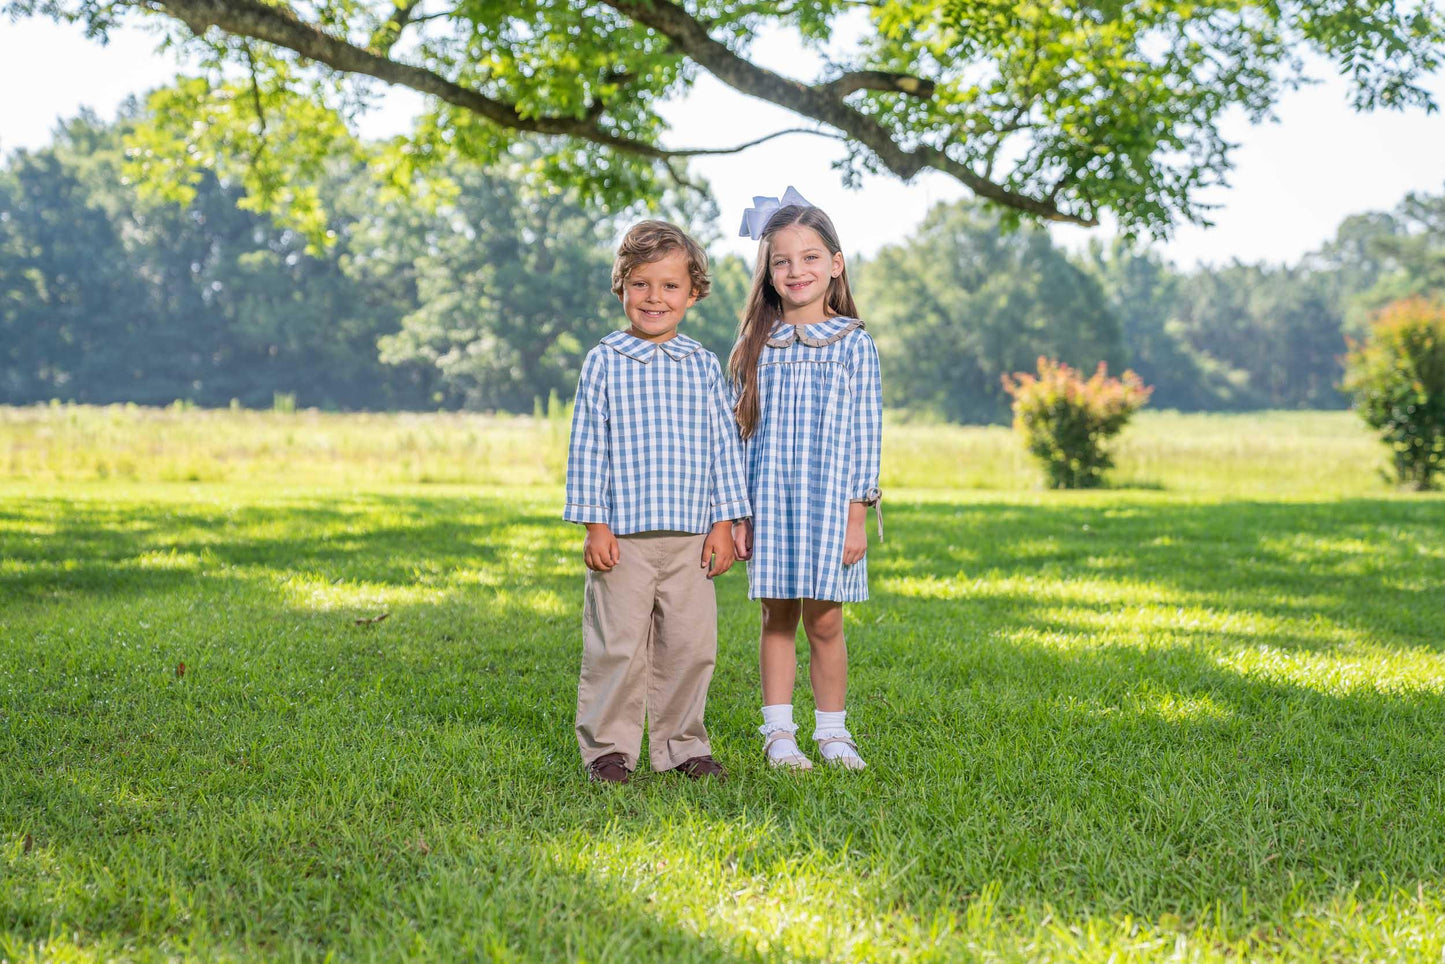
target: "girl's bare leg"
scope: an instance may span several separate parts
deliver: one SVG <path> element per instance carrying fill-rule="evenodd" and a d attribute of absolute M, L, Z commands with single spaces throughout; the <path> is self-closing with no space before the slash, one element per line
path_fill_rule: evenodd
<path fill-rule="evenodd" d="M 842 603 L 810 599 L 801 601 L 802 620 L 810 648 L 810 675 L 816 708 L 824 712 L 840 711 L 844 709 L 847 685 L 847 653 L 844 632 Z"/>
<path fill-rule="evenodd" d="M 762 683 L 764 705 L 791 704 L 796 676 L 796 635 L 801 609 L 799 600 L 763 599 L 762 606 L 760 653 L 760 672 Z"/>
<path fill-rule="evenodd" d="M 793 719 L 792 698 L 796 674 L 796 632 L 801 610 L 798 600 L 764 599 L 762 603 L 762 621 L 760 651 L 761 676 L 763 689 L 763 724 L 759 731 L 765 736 L 768 757 L 772 766 L 805 770 L 813 765 L 799 750 L 795 738 L 796 725 Z"/>
<path fill-rule="evenodd" d="M 852 743 L 852 736 L 846 727 L 844 710 L 847 684 L 847 652 L 844 636 L 842 603 L 814 600 L 802 600 L 802 619 L 810 647 L 810 673 L 816 706 L 814 739 L 819 741 L 819 750 L 828 764 L 853 769 L 863 769 L 866 765 Z"/>

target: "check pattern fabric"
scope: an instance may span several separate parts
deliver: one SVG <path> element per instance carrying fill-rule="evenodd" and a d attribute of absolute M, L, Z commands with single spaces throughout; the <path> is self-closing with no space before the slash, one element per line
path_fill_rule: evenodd
<path fill-rule="evenodd" d="M 867 556 L 852 566 L 843 566 L 842 557 L 850 501 L 878 503 L 882 432 L 881 374 L 875 345 L 858 319 L 836 318 L 812 325 L 775 327 L 758 363 L 759 423 L 745 450 L 753 515 L 753 558 L 748 562 L 749 598 L 813 599 L 856 603 L 868 599 Z"/>
<path fill-rule="evenodd" d="M 578 523 L 607 523 L 616 536 L 655 531 L 705 533 L 717 522 L 751 515 L 740 441 L 729 403 L 728 388 L 717 357 L 692 338 L 680 334 L 659 345 L 618 330 L 604 337 L 585 357 L 579 381 L 571 426 L 563 519 Z"/>

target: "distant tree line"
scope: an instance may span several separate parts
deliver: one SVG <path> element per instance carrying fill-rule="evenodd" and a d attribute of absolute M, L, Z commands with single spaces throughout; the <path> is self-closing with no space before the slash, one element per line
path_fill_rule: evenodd
<path fill-rule="evenodd" d="M 1082 257 L 1055 248 L 1047 232 L 1033 227 L 1003 233 L 993 212 L 970 205 L 938 206 L 909 242 L 884 248 L 862 267 L 860 286 L 889 375 L 884 384 L 890 404 L 964 421 L 997 421 L 1005 411 L 1001 375 L 1031 369 L 1042 354 L 1089 372 L 1102 360 L 1115 372 L 1129 366 L 1153 387 L 1152 407 L 1204 411 L 1346 407 L 1347 397 L 1339 391 L 1348 336 L 1360 337 L 1373 313 L 1400 296 L 1445 291 L 1445 196 L 1411 195 L 1394 212 L 1353 215 L 1338 227 L 1335 238 L 1294 265 L 1243 264 L 1179 271 L 1153 252 L 1122 242 L 1093 244 Z"/>
<path fill-rule="evenodd" d="M 139 191 L 126 152 L 127 116 L 112 124 L 84 114 L 61 126 L 50 147 L 12 153 L 0 168 L 0 403 L 69 402 L 270 406 L 278 397 L 328 409 L 437 408 L 531 411 L 539 398 L 570 396 L 584 351 L 621 319 L 609 289 L 611 244 L 632 211 L 600 217 L 564 193 L 544 195 L 524 183 L 525 154 L 510 168 L 449 171 L 452 191 L 432 205 L 418 205 L 388 191 L 354 161 L 336 160 L 325 179 L 328 243 L 316 244 L 248 209 L 241 191 L 204 173 L 184 207 Z M 1293 266 L 1235 264 L 1181 272 L 1146 250 L 1119 242 L 1070 256 L 1040 228 L 1003 229 L 996 212 L 971 201 L 934 209 L 911 239 L 854 264 L 859 298 L 883 354 L 890 405 L 956 421 L 998 421 L 1008 416 L 1001 375 L 1031 368 L 1042 354 L 1088 371 L 1103 360 L 1115 371 L 1132 366 L 1154 390 L 1154 407 L 1200 410 L 1344 407 L 1338 387 L 1347 334 L 1360 331 L 1373 310 L 1403 295 L 1445 290 L 1445 197 L 1411 196 L 1395 211 L 1349 217 L 1331 242 Z M 725 357 L 751 275 L 742 259 L 727 256 L 714 262 L 715 291 L 690 314 L 690 332 Z M 713 212 L 681 196 L 666 199 L 666 213 L 692 224 L 709 223 Z"/>

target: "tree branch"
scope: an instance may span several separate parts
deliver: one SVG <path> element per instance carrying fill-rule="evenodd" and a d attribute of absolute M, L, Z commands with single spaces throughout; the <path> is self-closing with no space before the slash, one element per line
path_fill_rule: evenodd
<path fill-rule="evenodd" d="M 1096 226 L 1096 219 L 1061 211 L 1053 202 L 1019 194 L 981 176 L 940 149 L 924 146 L 911 150 L 904 149 L 880 123 L 848 106 L 834 91 L 793 80 L 753 64 L 710 36 L 705 26 L 672 0 L 601 0 L 608 6 L 667 37 L 674 46 L 724 83 L 741 92 L 775 104 L 839 130 L 871 151 L 880 163 L 906 182 L 927 166 L 949 174 L 983 197 L 1047 220 Z"/>
<path fill-rule="evenodd" d="M 900 145 L 888 129 L 843 101 L 845 93 L 861 89 L 888 89 L 910 94 L 903 84 L 917 80 L 919 97 L 928 81 L 885 72 L 858 71 L 817 86 L 794 80 L 753 64 L 710 36 L 705 25 L 671 0 L 602 0 L 607 6 L 666 37 L 680 52 L 735 90 L 770 102 L 829 127 L 868 150 L 879 163 L 906 182 L 926 167 L 951 175 L 980 196 L 1048 220 L 1094 226 L 1094 216 L 1063 211 L 1053 201 L 1017 193 L 980 175 L 939 148 L 922 146 L 909 150 Z M 232 35 L 271 43 L 338 71 L 364 75 L 430 95 L 514 131 L 573 137 L 658 161 L 680 157 L 735 153 L 774 137 L 806 129 L 782 131 L 735 148 L 667 150 L 645 141 L 620 135 L 604 127 L 598 110 L 590 109 L 585 116 L 527 116 L 512 104 L 459 84 L 434 71 L 389 59 L 386 53 L 357 46 L 300 19 L 290 7 L 255 0 L 141 0 L 184 22 L 199 36 L 213 25 Z M 403 8 L 408 18 L 420 0 L 404 0 L 393 19 L 399 23 Z"/>
<path fill-rule="evenodd" d="M 306 58 L 345 73 L 362 74 L 428 94 L 479 115 L 509 129 L 532 133 L 572 136 L 647 157 L 662 159 L 671 153 L 649 143 L 619 136 L 600 126 L 596 118 L 523 115 L 515 106 L 462 86 L 433 71 L 402 63 L 329 35 L 317 27 L 301 20 L 288 7 L 272 6 L 253 0 L 151 0 L 154 6 L 185 22 L 198 36 L 214 25 L 233 35 L 265 41 L 293 51 Z"/>
<path fill-rule="evenodd" d="M 259 140 L 264 143 L 267 131 L 267 125 L 258 76 L 258 66 L 251 45 L 246 42 L 244 49 L 248 63 L 253 103 L 259 127 Z"/>
<path fill-rule="evenodd" d="M 903 73 L 872 70 L 860 70 L 846 73 L 818 88 L 840 99 L 860 90 L 873 90 L 906 94 L 926 101 L 933 97 L 936 86 L 934 81 Z"/>
<path fill-rule="evenodd" d="M 675 158 L 669 158 L 664 161 L 665 167 L 673 181 L 678 187 L 695 191 L 701 194 L 706 194 L 705 187 L 687 177 L 684 171 L 678 169 Z"/>
<path fill-rule="evenodd" d="M 420 4 L 422 0 L 397 0 L 394 11 L 389 19 L 374 31 L 368 42 L 367 48 L 382 55 L 386 55 L 399 39 L 402 31 L 411 20 L 413 12 Z"/>
<path fill-rule="evenodd" d="M 842 135 L 813 128 L 790 128 L 777 131 L 733 147 L 723 148 L 702 148 L 669 150 L 668 154 L 673 157 L 683 157 L 725 155 L 739 153 L 778 137 L 794 134 L 808 134 L 840 140 L 847 139 Z"/>

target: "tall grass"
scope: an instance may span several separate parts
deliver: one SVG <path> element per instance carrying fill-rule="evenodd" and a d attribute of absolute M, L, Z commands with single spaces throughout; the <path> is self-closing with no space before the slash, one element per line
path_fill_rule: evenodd
<path fill-rule="evenodd" d="M 189 411 L 119 407 L 56 406 L 0 409 L 0 478 L 55 481 L 367 483 L 453 483 L 489 486 L 556 486 L 562 483 L 569 417 L 566 407 L 540 417 L 455 414 L 329 414 L 313 412 Z M 1388 455 L 1350 412 L 1267 413 L 1243 415 L 1189 415 L 1145 411 L 1126 431 L 1116 447 L 1118 468 L 1108 476 L 1111 486 L 1197 493 L 1248 493 L 1307 498 L 1383 492 L 1387 487 L 1380 474 Z M 891 420 L 885 431 L 885 489 L 1028 491 L 1039 487 L 1040 474 L 1011 432 L 1003 427 L 923 425 Z"/>
<path fill-rule="evenodd" d="M 0 409 L 0 477 L 54 481 L 114 480 L 138 482 L 463 483 L 494 485 L 553 484 L 564 471 L 568 422 L 565 410 L 542 418 L 460 414 L 335 414 L 312 412 L 154 409 L 130 405 L 99 407 L 61 405 Z"/>

